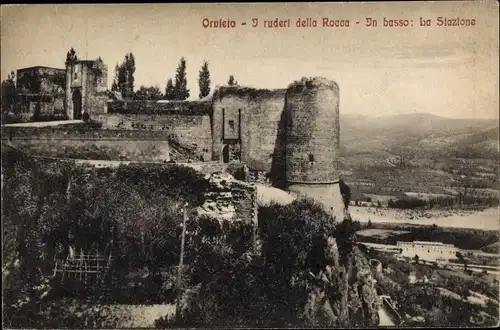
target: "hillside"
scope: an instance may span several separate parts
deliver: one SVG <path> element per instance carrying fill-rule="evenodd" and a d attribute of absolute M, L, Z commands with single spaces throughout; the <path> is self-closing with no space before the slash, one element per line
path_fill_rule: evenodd
<path fill-rule="evenodd" d="M 356 115 L 341 115 L 341 140 L 342 150 L 345 156 L 357 154 L 396 154 L 400 152 L 410 150 L 415 153 L 427 153 L 456 156 L 452 153 L 465 157 L 472 150 L 475 156 L 482 155 L 487 158 L 498 156 L 498 119 L 463 119 L 447 118 L 425 113 L 417 113 L 375 117 Z"/>

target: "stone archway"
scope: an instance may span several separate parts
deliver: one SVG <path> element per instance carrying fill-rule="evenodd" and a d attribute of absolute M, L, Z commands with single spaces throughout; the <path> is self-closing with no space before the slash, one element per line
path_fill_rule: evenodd
<path fill-rule="evenodd" d="M 82 95 L 79 89 L 75 89 L 72 95 L 73 109 L 73 119 L 81 119 L 82 117 Z"/>

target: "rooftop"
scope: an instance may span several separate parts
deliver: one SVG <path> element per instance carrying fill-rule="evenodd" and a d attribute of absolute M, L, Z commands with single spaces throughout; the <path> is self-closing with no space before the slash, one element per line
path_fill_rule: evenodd
<path fill-rule="evenodd" d="M 65 69 L 63 68 L 59 68 L 44 66 L 33 66 L 31 67 L 21 68 L 16 71 L 20 71 L 29 70 L 41 68 L 57 70 L 65 71 Z"/>
<path fill-rule="evenodd" d="M 412 243 L 416 244 L 433 245 L 444 245 L 444 243 L 440 242 L 423 241 L 415 241 Z"/>
<path fill-rule="evenodd" d="M 422 241 L 414 241 L 412 242 L 396 242 L 399 244 L 412 244 L 425 245 L 442 246 L 455 246 L 451 244 L 445 244 L 441 242 Z"/>

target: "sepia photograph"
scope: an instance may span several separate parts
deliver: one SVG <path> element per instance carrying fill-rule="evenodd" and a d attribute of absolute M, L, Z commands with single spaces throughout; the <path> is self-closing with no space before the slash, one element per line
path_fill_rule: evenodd
<path fill-rule="evenodd" d="M 1 194 L 2 247 L 2 326 L 7 329 L 262 328 L 374 328 L 498 327 L 500 315 L 499 54 L 499 1 L 444 1 L 296 3 L 25 4 L 1 6 Z"/>

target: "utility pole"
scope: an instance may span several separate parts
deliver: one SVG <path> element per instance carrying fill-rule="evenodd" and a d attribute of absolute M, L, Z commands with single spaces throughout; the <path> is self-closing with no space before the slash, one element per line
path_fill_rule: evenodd
<path fill-rule="evenodd" d="M 86 41 L 85 48 L 85 60 L 88 60 L 88 19 L 86 19 L 86 32 L 85 43 Z"/>
<path fill-rule="evenodd" d="M 176 312 L 176 321 L 180 321 L 181 312 L 180 307 L 181 309 L 180 303 L 183 290 L 182 289 L 182 279 L 183 263 L 184 251 L 185 239 L 186 229 L 187 215 L 187 211 L 188 203 L 185 203 L 183 211 L 183 222 L 181 238 L 181 244 L 180 259 L 178 268 L 177 281 L 177 289 Z"/>

